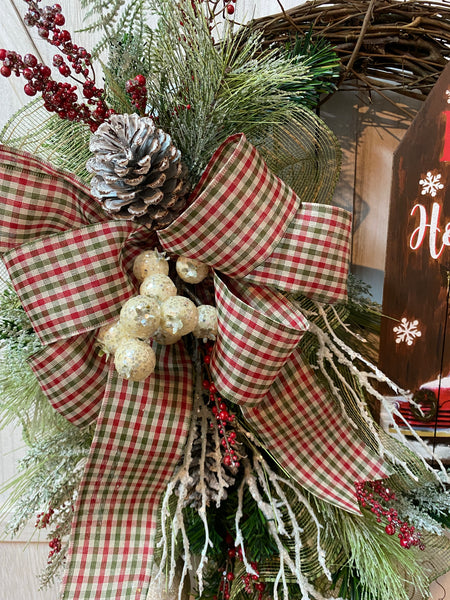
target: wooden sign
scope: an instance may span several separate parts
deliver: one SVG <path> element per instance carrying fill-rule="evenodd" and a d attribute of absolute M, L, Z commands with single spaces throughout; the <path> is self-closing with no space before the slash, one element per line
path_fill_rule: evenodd
<path fill-rule="evenodd" d="M 412 393 L 423 408 L 424 416 L 406 404 L 401 404 L 400 409 L 410 422 L 426 435 L 437 430 L 450 436 L 450 333 L 449 310 L 450 266 L 450 63 L 446 68 L 404 137 L 394 156 L 383 302 L 383 314 L 380 345 L 380 368 L 395 382 Z"/>

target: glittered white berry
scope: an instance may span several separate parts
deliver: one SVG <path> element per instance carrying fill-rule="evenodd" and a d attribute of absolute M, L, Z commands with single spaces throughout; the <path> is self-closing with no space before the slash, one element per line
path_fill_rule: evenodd
<path fill-rule="evenodd" d="M 197 338 L 202 338 L 205 340 L 215 340 L 217 335 L 218 327 L 217 311 L 215 307 L 210 305 L 201 305 L 197 307 L 198 311 L 198 323 L 192 333 Z"/>
<path fill-rule="evenodd" d="M 155 342 L 162 345 L 171 345 L 176 343 L 183 337 L 179 334 L 174 334 L 164 330 L 158 329 L 152 337 Z"/>
<path fill-rule="evenodd" d="M 133 272 L 137 279 L 141 282 L 150 274 L 160 273 L 166 275 L 169 273 L 169 264 L 163 253 L 161 253 L 156 249 L 144 251 L 135 259 L 133 266 Z"/>
<path fill-rule="evenodd" d="M 141 295 L 130 298 L 123 306 L 120 313 L 120 321 L 122 329 L 130 336 L 146 339 L 152 335 L 158 328 L 160 324 L 160 303 L 155 299 Z"/>
<path fill-rule="evenodd" d="M 115 353 L 119 344 L 126 339 L 131 339 L 131 337 L 123 328 L 119 320 L 117 320 L 111 324 L 108 324 L 100 328 L 97 333 L 97 341 L 104 352 L 108 356 Z"/>
<path fill-rule="evenodd" d="M 162 302 L 177 294 L 176 286 L 168 276 L 163 274 L 152 274 L 145 278 L 140 287 L 140 293 L 141 295 L 150 297 Z"/>
<path fill-rule="evenodd" d="M 177 259 L 176 266 L 177 272 L 181 279 L 188 283 L 196 284 L 204 280 L 207 276 L 209 272 L 209 266 L 195 259 L 181 256 Z"/>
<path fill-rule="evenodd" d="M 126 340 L 120 344 L 116 351 L 114 361 L 116 370 L 121 377 L 133 381 L 141 381 L 154 372 L 156 361 L 155 353 L 149 344 L 140 340 Z"/>
<path fill-rule="evenodd" d="M 187 298 L 182 296 L 175 296 L 166 300 L 161 306 L 161 323 L 160 328 L 162 331 L 181 336 L 189 333 L 195 329 L 198 321 L 198 312 L 197 308 L 193 302 Z"/>

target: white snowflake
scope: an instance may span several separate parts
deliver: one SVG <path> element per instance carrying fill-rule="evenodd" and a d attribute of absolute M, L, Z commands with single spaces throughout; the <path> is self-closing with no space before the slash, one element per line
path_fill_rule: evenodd
<path fill-rule="evenodd" d="M 426 176 L 426 179 L 420 179 L 419 184 L 422 185 L 422 190 L 421 194 L 424 195 L 429 193 L 432 197 L 435 197 L 438 190 L 442 189 L 445 186 L 440 182 L 441 174 L 434 175 L 429 171 Z"/>
<path fill-rule="evenodd" d="M 447 89 L 446 92 L 447 99 L 447 103 L 450 104 L 450 89 Z"/>
<path fill-rule="evenodd" d="M 397 335 L 396 340 L 395 340 L 397 344 L 404 342 L 409 346 L 410 346 L 415 342 L 417 338 L 421 337 L 422 333 L 418 328 L 419 322 L 418 320 L 408 321 L 406 317 L 402 317 L 400 325 L 394 327 L 393 330 Z"/>

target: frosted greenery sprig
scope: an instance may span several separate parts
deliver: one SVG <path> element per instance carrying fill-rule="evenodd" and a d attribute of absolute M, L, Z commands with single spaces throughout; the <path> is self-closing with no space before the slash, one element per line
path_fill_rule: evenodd
<path fill-rule="evenodd" d="M 442 535 L 446 532 L 446 527 L 450 522 L 450 493 L 433 482 L 430 482 L 421 486 L 399 494 L 397 494 L 398 499 L 397 508 L 398 512 L 414 526 L 420 528 L 437 535 Z"/>
<path fill-rule="evenodd" d="M 132 34 L 139 30 L 147 21 L 150 11 L 149 3 L 145 0 L 114 0 L 110 1 L 100 0 L 81 0 L 81 6 L 85 11 L 84 15 L 87 24 L 82 31 L 103 31 L 99 41 L 92 52 L 93 57 L 98 57 L 101 53 L 108 45 L 111 39 L 117 31 L 126 32 Z"/>
<path fill-rule="evenodd" d="M 88 453 L 93 433 L 87 430 L 81 431 L 68 423 L 66 428 L 58 434 L 47 437 L 32 444 L 24 458 L 19 463 L 19 475 L 4 486 L 4 491 L 11 491 L 9 498 L 2 508 L 3 517 L 11 512 L 7 528 L 7 534 L 17 535 L 29 520 L 34 518 L 40 512 L 46 513 L 50 508 L 54 510 L 72 502 L 80 481 L 84 462 Z"/>
<path fill-rule="evenodd" d="M 358 573 L 360 585 L 360 600 L 387 599 L 408 600 L 410 596 L 404 582 L 409 582 L 415 589 L 425 597 L 429 583 L 422 562 L 417 555 L 420 551 L 416 549 L 410 549 L 406 553 L 392 536 L 380 535 L 379 526 L 374 516 L 370 513 L 365 513 L 364 519 L 354 515 L 332 508 L 333 516 L 329 524 L 335 529 L 335 534 L 340 538 L 348 556 L 347 567 L 353 572 Z M 347 596 L 348 590 L 338 588 L 339 594 L 343 593 Z"/>

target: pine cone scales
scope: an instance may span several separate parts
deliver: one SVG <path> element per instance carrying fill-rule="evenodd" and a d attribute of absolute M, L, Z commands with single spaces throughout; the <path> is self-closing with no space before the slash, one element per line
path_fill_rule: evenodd
<path fill-rule="evenodd" d="M 132 220 L 148 225 L 153 229 L 160 229 L 170 224 L 185 207 L 187 187 L 184 180 L 185 175 L 180 152 L 173 144 L 170 136 L 161 129 L 157 129 L 152 119 L 135 114 L 111 115 L 109 122 L 103 123 L 91 138 L 90 149 L 95 155 L 87 162 L 87 170 L 94 174 L 91 184 L 91 192 L 101 203 L 104 209 L 112 218 Z"/>

